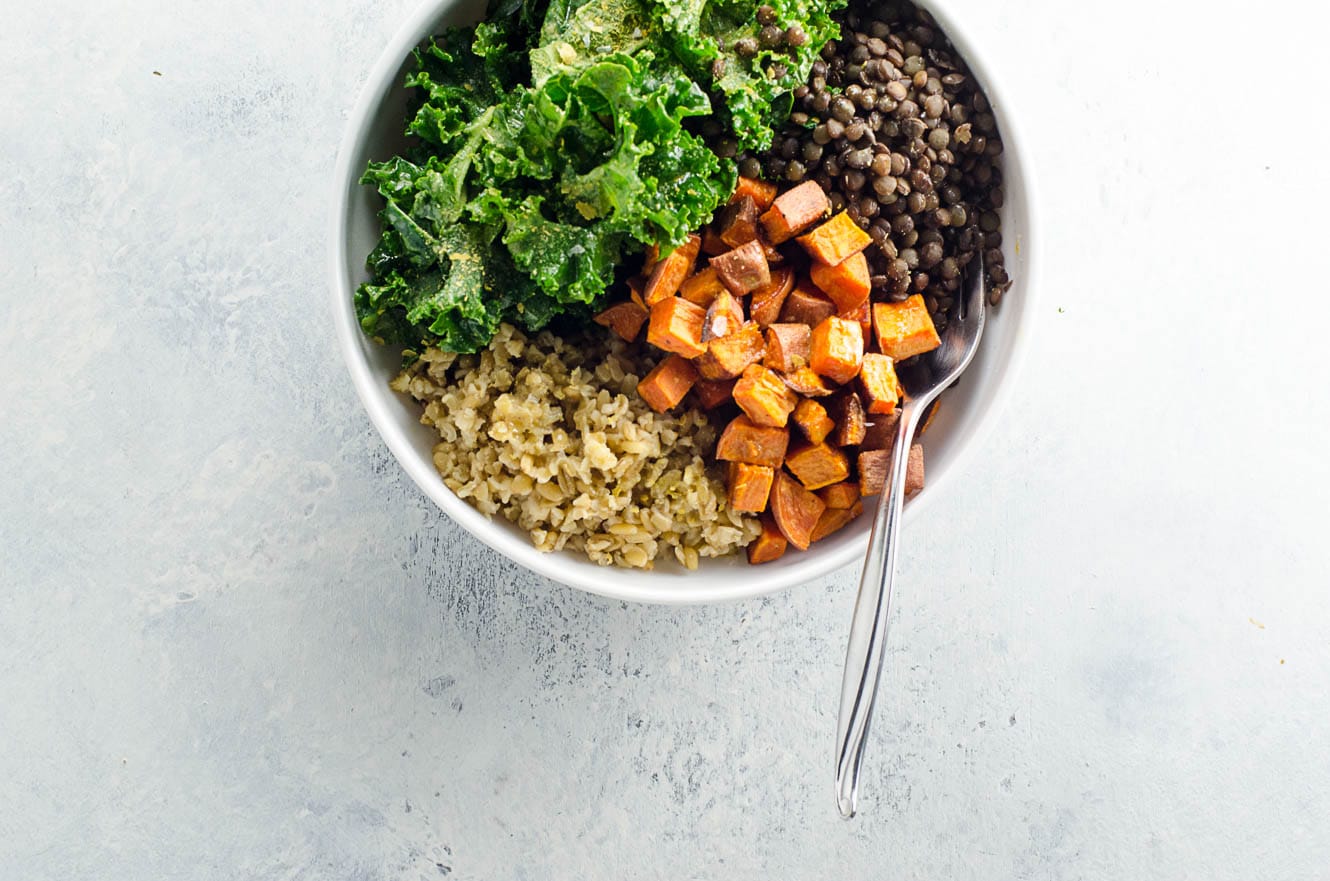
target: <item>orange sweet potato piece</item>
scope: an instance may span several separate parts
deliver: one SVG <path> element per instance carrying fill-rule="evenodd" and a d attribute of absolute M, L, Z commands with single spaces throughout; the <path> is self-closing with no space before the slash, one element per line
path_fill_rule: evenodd
<path fill-rule="evenodd" d="M 825 384 L 821 377 L 808 367 L 802 367 L 782 376 L 783 381 L 797 393 L 806 397 L 822 397 L 832 394 L 833 390 Z"/>
<path fill-rule="evenodd" d="M 641 274 L 644 279 L 649 277 L 654 268 L 659 261 L 659 245 L 656 243 L 652 243 L 645 249 Z"/>
<path fill-rule="evenodd" d="M 788 373 L 807 365 L 810 347 L 811 330 L 806 324 L 778 323 L 768 327 L 766 333 L 766 348 L 763 362 L 772 369 L 782 373 Z"/>
<path fill-rule="evenodd" d="M 694 392 L 699 405 L 704 409 L 713 409 L 725 403 L 731 399 L 736 381 L 732 379 L 728 380 L 703 380 L 698 381 L 694 386 Z"/>
<path fill-rule="evenodd" d="M 811 542 L 812 532 L 826 507 L 822 500 L 801 485 L 781 469 L 776 473 L 771 492 L 770 501 L 771 510 L 777 526 L 789 542 L 801 550 L 806 550 Z"/>
<path fill-rule="evenodd" d="M 762 529 L 761 534 L 747 546 L 747 557 L 750 564 L 759 564 L 776 560 L 784 554 L 787 548 L 788 542 L 777 526 L 770 514 L 764 514 L 760 519 Z"/>
<path fill-rule="evenodd" d="M 681 284 L 678 294 L 690 302 L 703 307 L 707 307 L 725 287 L 719 279 L 714 269 L 709 266 L 692 275 Z"/>
<path fill-rule="evenodd" d="M 740 200 L 745 197 L 752 198 L 757 208 L 763 212 L 770 207 L 779 189 L 774 183 L 770 183 L 756 179 L 740 176 L 737 183 L 735 191 L 730 200 L 732 202 Z"/>
<path fill-rule="evenodd" d="M 780 311 L 779 321 L 789 323 L 802 323 L 814 328 L 828 317 L 835 315 L 838 311 L 834 303 L 827 297 L 810 287 L 800 284 L 787 297 Z"/>
<path fill-rule="evenodd" d="M 676 294 L 681 284 L 692 272 L 700 247 L 700 237 L 693 233 L 685 243 L 655 264 L 649 275 L 642 295 L 649 307 L 657 303 Z"/>
<path fill-rule="evenodd" d="M 897 429 L 901 411 L 898 409 L 889 414 L 877 416 L 867 422 L 864 436 L 859 445 L 863 449 L 890 449 L 894 444 Z"/>
<path fill-rule="evenodd" d="M 736 295 L 745 295 L 770 283 L 770 267 L 760 242 L 752 240 L 723 254 L 710 258 L 710 266 L 715 269 L 721 282 Z"/>
<path fill-rule="evenodd" d="M 861 496 L 860 489 L 857 483 L 847 481 L 830 485 L 818 491 L 818 496 L 822 499 L 829 509 L 845 509 L 853 507 L 859 501 Z"/>
<path fill-rule="evenodd" d="M 638 335 L 649 314 L 645 308 L 637 303 L 630 300 L 609 307 L 594 317 L 595 322 L 609 328 L 627 342 L 633 341 Z"/>
<path fill-rule="evenodd" d="M 862 514 L 864 509 L 862 501 L 856 501 L 853 505 L 847 508 L 827 508 L 819 519 L 813 530 L 811 538 L 812 542 L 817 542 L 842 528 Z"/>
<path fill-rule="evenodd" d="M 760 364 L 752 364 L 746 368 L 734 387 L 733 394 L 735 402 L 754 423 L 767 426 L 785 426 L 798 401 L 796 394 L 788 388 L 777 374 Z"/>
<path fill-rule="evenodd" d="M 649 310 L 642 295 L 646 282 L 646 277 L 642 275 L 636 275 L 627 279 L 626 284 L 629 290 L 630 300 Z"/>
<path fill-rule="evenodd" d="M 750 317 L 764 328 L 777 321 L 783 305 L 794 285 L 795 277 L 793 270 L 786 268 L 772 270 L 769 283 L 753 292 L 750 301 Z"/>
<path fill-rule="evenodd" d="M 698 358 L 697 365 L 700 375 L 707 380 L 731 379 L 738 376 L 750 365 L 759 361 L 765 350 L 765 343 L 760 329 L 754 324 L 749 322 L 736 331 L 725 336 L 711 340 L 705 344 L 705 352 Z"/>
<path fill-rule="evenodd" d="M 892 454 L 890 449 L 862 451 L 858 457 L 857 463 L 862 495 L 869 496 L 882 492 L 886 484 Z M 905 487 L 907 497 L 916 493 L 924 487 L 924 468 L 923 449 L 920 444 L 913 444 L 908 453 Z"/>
<path fill-rule="evenodd" d="M 803 398 L 798 402 L 792 415 L 793 420 L 810 442 L 814 444 L 822 443 L 836 426 L 824 407 L 818 402 L 808 398 Z"/>
<path fill-rule="evenodd" d="M 705 342 L 734 333 L 744 325 L 744 319 L 742 305 L 728 290 L 722 290 L 708 307 L 703 327 L 702 340 Z"/>
<path fill-rule="evenodd" d="M 848 456 L 839 449 L 822 443 L 806 445 L 786 455 L 785 464 L 807 489 L 814 490 L 847 480 L 850 472 Z"/>
<path fill-rule="evenodd" d="M 686 358 L 696 358 L 707 350 L 701 340 L 703 325 L 706 315 L 706 310 L 679 297 L 672 296 L 654 304 L 651 308 L 647 338 L 648 342 L 666 351 L 681 355 Z"/>
<path fill-rule="evenodd" d="M 701 246 L 700 251 L 707 256 L 713 256 L 725 253 L 726 251 L 730 250 L 730 246 L 721 239 L 717 231 L 713 228 L 709 226 L 702 231 Z"/>
<path fill-rule="evenodd" d="M 781 244 L 802 232 L 830 212 L 830 203 L 825 192 L 815 181 L 809 180 L 779 195 L 760 219 L 772 244 Z"/>
<path fill-rule="evenodd" d="M 836 426 L 829 438 L 831 442 L 839 446 L 848 446 L 861 444 L 866 434 L 866 420 L 861 400 L 856 392 L 847 392 L 835 396 L 828 401 L 827 410 Z"/>
<path fill-rule="evenodd" d="M 758 238 L 758 211 L 755 201 L 749 196 L 744 196 L 731 202 L 722 209 L 715 223 L 720 239 L 733 249 Z"/>
<path fill-rule="evenodd" d="M 924 452 L 921 444 L 916 443 L 911 445 L 908 455 L 905 483 L 905 495 L 911 496 L 920 491 L 925 486 Z"/>
<path fill-rule="evenodd" d="M 856 308 L 838 313 L 839 317 L 859 323 L 864 338 L 867 342 L 872 339 L 871 302 L 866 299 Z"/>
<path fill-rule="evenodd" d="M 916 294 L 899 303 L 875 303 L 873 307 L 873 322 L 880 351 L 898 361 L 933 350 L 940 345 L 940 340 L 921 294 Z"/>
<path fill-rule="evenodd" d="M 677 406 L 698 379 L 698 374 L 692 363 L 676 354 L 671 354 L 646 375 L 637 385 L 638 394 L 655 411 L 664 412 Z"/>
<path fill-rule="evenodd" d="M 817 287 L 835 302 L 840 312 L 849 312 L 867 301 L 871 290 L 870 274 L 867 259 L 860 250 L 835 265 L 814 261 L 810 268 L 810 278 Z"/>
<path fill-rule="evenodd" d="M 863 251 L 873 239 L 849 216 L 848 212 L 843 211 L 805 235 L 799 237 L 798 241 L 813 259 L 829 265 L 838 264 L 855 254 Z"/>
<path fill-rule="evenodd" d="M 885 415 L 894 411 L 899 400 L 901 391 L 892 360 L 889 356 L 875 353 L 864 353 L 859 377 L 864 395 L 867 412 L 874 415 Z"/>
<path fill-rule="evenodd" d="M 741 414 L 733 419 L 726 427 L 717 443 L 715 457 L 722 461 L 733 461 L 779 469 L 788 447 L 789 433 L 785 428 L 759 426 L 745 415 Z"/>
<path fill-rule="evenodd" d="M 844 319 L 834 315 L 828 317 L 813 329 L 811 337 L 809 365 L 816 373 L 842 384 L 851 380 L 859 373 L 864 353 L 862 328 L 857 322 Z"/>
<path fill-rule="evenodd" d="M 728 466 L 727 484 L 728 492 L 727 496 L 729 506 L 732 510 L 753 513 L 760 513 L 766 509 L 770 490 L 774 477 L 774 469 L 770 467 L 732 461 Z"/>

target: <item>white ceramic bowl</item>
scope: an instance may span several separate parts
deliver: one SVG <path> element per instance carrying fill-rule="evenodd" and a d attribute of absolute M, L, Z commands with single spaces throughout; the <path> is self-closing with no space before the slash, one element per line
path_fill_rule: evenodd
<path fill-rule="evenodd" d="M 444 484 L 432 465 L 433 432 L 419 423 L 419 407 L 387 387 L 400 365 L 400 352 L 374 344 L 361 333 L 353 309 L 353 291 L 365 279 L 364 258 L 378 239 L 377 193 L 357 182 L 368 160 L 392 157 L 401 148 L 408 95 L 402 85 L 412 48 L 444 26 L 474 21 L 484 13 L 484 3 L 476 0 L 428 0 L 397 32 L 374 68 L 350 116 L 336 167 L 330 243 L 332 305 L 339 343 L 360 398 L 388 447 L 413 480 L 446 513 L 484 543 L 533 571 L 572 586 L 622 600 L 668 603 L 701 603 L 751 597 L 809 581 L 862 559 L 872 512 L 803 553 L 792 551 L 774 563 L 749 567 L 741 554 L 718 560 L 704 560 L 698 571 L 689 572 L 670 561 L 649 572 L 602 567 L 573 552 L 546 554 L 536 550 L 525 533 L 503 519 L 490 520 L 453 494 Z M 986 75 L 982 56 L 962 25 L 947 16 L 944 3 L 924 2 L 980 80 L 993 106 L 1004 140 L 1006 197 L 1002 214 L 1006 259 L 1014 283 L 990 321 L 979 353 L 960 386 L 948 392 L 926 438 L 927 487 L 907 505 L 906 524 L 918 517 L 945 488 L 963 492 L 953 479 L 962 458 L 973 450 L 1001 411 L 1001 405 L 1014 380 L 1025 331 L 1031 320 L 1037 238 L 1033 225 L 1031 179 L 1017 128 L 998 85 Z"/>

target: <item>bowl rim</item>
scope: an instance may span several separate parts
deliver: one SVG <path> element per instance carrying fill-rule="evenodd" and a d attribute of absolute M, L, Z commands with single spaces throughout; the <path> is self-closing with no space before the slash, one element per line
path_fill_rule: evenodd
<path fill-rule="evenodd" d="M 458 0 L 423 0 L 399 28 L 369 72 L 357 100 L 348 114 L 334 167 L 332 203 L 329 220 L 330 301 L 339 349 L 356 391 L 374 427 L 398 463 L 418 486 L 447 516 L 484 544 L 530 571 L 575 588 L 611 599 L 669 605 L 707 604 L 755 598 L 820 578 L 862 559 L 866 542 L 850 542 L 812 554 L 804 554 L 798 562 L 773 571 L 754 568 L 751 577 L 655 576 L 655 584 L 643 584 L 645 574 L 568 558 L 567 552 L 546 553 L 518 539 L 454 494 L 442 481 L 430 461 L 418 454 L 405 434 L 396 425 L 387 406 L 391 390 L 374 375 L 360 348 L 362 331 L 355 315 L 352 287 L 346 275 L 351 196 L 361 173 L 350 165 L 369 136 L 368 122 L 393 86 L 406 56 L 428 33 L 429 28 Z M 1004 161 L 1019 166 L 1027 221 L 1016 243 L 1023 256 L 1020 314 L 1011 331 L 1010 352 L 1002 366 L 1003 373 L 967 435 L 953 450 L 949 466 L 906 506 L 905 521 L 913 522 L 968 463 L 1004 411 L 1026 361 L 1039 284 L 1038 189 L 1013 106 L 992 77 L 968 32 L 946 13 L 940 0 L 915 0 L 934 17 L 982 85 L 999 120 L 1005 147 Z"/>

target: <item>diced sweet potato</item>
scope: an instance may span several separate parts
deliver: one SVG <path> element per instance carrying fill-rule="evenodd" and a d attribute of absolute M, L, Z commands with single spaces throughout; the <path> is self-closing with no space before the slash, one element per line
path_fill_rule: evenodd
<path fill-rule="evenodd" d="M 691 362 L 676 354 L 671 354 L 654 368 L 637 385 L 638 394 L 655 411 L 664 412 L 677 406 L 698 379 L 697 371 Z"/>
<path fill-rule="evenodd" d="M 770 505 L 776 525 L 789 542 L 801 550 L 806 550 L 811 542 L 812 533 L 825 508 L 825 504 L 819 498 L 782 470 L 776 472 L 771 492 Z"/>
<path fill-rule="evenodd" d="M 876 416 L 867 421 L 864 436 L 859 445 L 863 449 L 890 449 L 894 444 L 901 411 L 898 409 L 889 414 Z"/>
<path fill-rule="evenodd" d="M 863 450 L 858 454 L 856 462 L 861 493 L 865 497 L 876 495 L 882 492 L 886 482 L 890 466 L 891 452 L 889 448 L 879 450 Z"/>
<path fill-rule="evenodd" d="M 703 307 L 707 307 L 725 287 L 721 282 L 714 268 L 708 266 L 686 279 L 680 286 L 679 295 L 690 302 Z"/>
<path fill-rule="evenodd" d="M 856 308 L 838 313 L 838 317 L 848 320 L 855 321 L 859 324 L 865 341 L 872 340 L 871 301 L 866 299 Z"/>
<path fill-rule="evenodd" d="M 644 279 L 649 277 L 654 268 L 659 261 L 659 245 L 656 243 L 652 243 L 645 248 L 641 273 Z"/>
<path fill-rule="evenodd" d="M 773 426 L 785 426 L 798 401 L 796 394 L 788 388 L 776 373 L 759 364 L 752 364 L 746 368 L 734 388 L 733 394 L 735 402 L 752 421 L 760 425 Z"/>
<path fill-rule="evenodd" d="M 933 350 L 940 345 L 940 340 L 921 294 L 916 294 L 899 303 L 875 303 L 873 307 L 873 321 L 880 351 L 898 361 Z"/>
<path fill-rule="evenodd" d="M 717 231 L 713 228 L 709 226 L 702 231 L 701 248 L 701 252 L 708 256 L 713 256 L 725 253 L 730 250 L 730 246 L 721 239 Z"/>
<path fill-rule="evenodd" d="M 713 409 L 731 400 L 736 380 L 730 379 L 728 380 L 699 380 L 694 386 L 693 390 L 699 405 L 704 409 Z"/>
<path fill-rule="evenodd" d="M 901 389 L 894 368 L 894 363 L 889 356 L 876 353 L 864 353 L 859 377 L 863 392 L 867 413 L 874 415 L 885 415 L 894 411 L 899 400 Z"/>
<path fill-rule="evenodd" d="M 806 445 L 787 454 L 785 464 L 808 490 L 815 490 L 847 479 L 849 475 L 849 460 L 845 453 L 837 448 L 822 443 Z"/>
<path fill-rule="evenodd" d="M 740 414 L 733 419 L 726 427 L 717 443 L 715 456 L 718 460 L 742 462 L 774 468 L 779 468 L 784 459 L 790 435 L 787 429 L 757 425 L 745 415 Z"/>
<path fill-rule="evenodd" d="M 722 209 L 715 223 L 720 239 L 733 249 L 756 239 L 758 234 L 758 227 L 757 223 L 758 211 L 755 201 L 749 196 L 744 196 L 731 202 Z"/>
<path fill-rule="evenodd" d="M 802 323 L 814 328 L 828 317 L 835 315 L 838 310 L 831 300 L 810 286 L 798 284 L 785 300 L 780 312 L 779 321 L 787 323 Z"/>
<path fill-rule="evenodd" d="M 696 358 L 707 350 L 701 339 L 702 329 L 706 314 L 706 310 L 679 297 L 672 296 L 654 304 L 651 308 L 647 339 L 649 343 L 661 349 L 681 355 L 686 358 Z"/>
<path fill-rule="evenodd" d="M 765 343 L 760 329 L 750 321 L 732 334 L 706 342 L 706 351 L 696 360 L 700 376 L 709 380 L 731 379 L 740 375 L 750 365 L 759 361 L 765 350 Z"/>
<path fill-rule="evenodd" d="M 810 268 L 810 278 L 817 287 L 835 302 L 840 312 L 849 312 L 867 301 L 871 290 L 870 274 L 867 259 L 860 250 L 835 265 L 814 261 Z"/>
<path fill-rule="evenodd" d="M 745 295 L 770 283 L 770 269 L 761 244 L 754 240 L 710 259 L 710 266 L 715 269 L 721 282 L 736 295 Z"/>
<path fill-rule="evenodd" d="M 825 192 L 815 181 L 809 180 L 777 196 L 771 206 L 761 217 L 761 222 L 772 244 L 781 244 L 802 232 L 830 212 L 830 203 Z"/>
<path fill-rule="evenodd" d="M 786 262 L 784 253 L 780 249 L 780 248 L 769 241 L 763 232 L 759 230 L 758 240 L 762 245 L 764 254 L 768 261 L 769 265 L 773 267 L 782 265 Z"/>
<path fill-rule="evenodd" d="M 764 514 L 760 519 L 762 529 L 761 534 L 748 545 L 747 550 L 748 562 L 754 565 L 773 561 L 781 557 L 787 549 L 788 541 L 780 531 L 773 518 L 770 514 Z"/>
<path fill-rule="evenodd" d="M 735 191 L 731 198 L 731 202 L 739 200 L 745 197 L 749 197 L 753 199 L 758 209 L 764 211 L 770 207 L 778 191 L 776 184 L 741 176 L 738 180 Z"/>
<path fill-rule="evenodd" d="M 797 393 L 806 397 L 822 397 L 832 394 L 833 390 L 810 367 L 802 367 L 782 376 L 783 381 Z"/>
<path fill-rule="evenodd" d="M 753 292 L 750 301 L 750 317 L 764 328 L 777 321 L 783 305 L 794 285 L 795 275 L 792 269 L 784 268 L 773 270 L 768 284 Z"/>
<path fill-rule="evenodd" d="M 811 336 L 809 366 L 820 375 L 842 384 L 850 381 L 859 373 L 864 353 L 862 329 L 857 322 L 844 319 L 834 315 L 828 317 L 813 329 Z"/>
<path fill-rule="evenodd" d="M 813 259 L 829 265 L 839 264 L 851 256 L 864 250 L 873 239 L 850 216 L 848 212 L 843 211 L 804 235 L 799 237 L 798 241 Z"/>
<path fill-rule="evenodd" d="M 827 508 L 823 513 L 814 528 L 811 538 L 812 542 L 817 542 L 842 528 L 862 514 L 864 509 L 862 501 L 857 501 L 849 508 Z"/>
<path fill-rule="evenodd" d="M 797 404 L 792 414 L 792 419 L 811 443 L 816 444 L 822 443 L 835 428 L 835 424 L 821 404 L 809 398 L 801 398 Z"/>
<path fill-rule="evenodd" d="M 709 342 L 713 339 L 726 336 L 739 330 L 744 324 L 742 305 L 728 290 L 722 290 L 709 305 L 703 327 L 702 342 Z"/>
<path fill-rule="evenodd" d="M 642 295 L 646 282 L 646 277 L 641 275 L 636 275 L 627 279 L 626 284 L 629 290 L 630 300 L 649 310 Z"/>
<path fill-rule="evenodd" d="M 729 506 L 732 510 L 753 513 L 759 513 L 766 509 L 770 490 L 774 477 L 774 469 L 770 467 L 732 461 L 728 466 L 727 485 Z"/>
<path fill-rule="evenodd" d="M 844 509 L 853 507 L 860 499 L 861 493 L 857 483 L 847 481 L 834 484 L 819 490 L 817 494 L 822 499 L 829 509 Z"/>
<path fill-rule="evenodd" d="M 826 405 L 828 413 L 837 427 L 830 434 L 830 442 L 839 446 L 848 446 L 861 444 L 866 434 L 866 419 L 861 400 L 856 392 L 846 391 L 829 399 Z"/>
<path fill-rule="evenodd" d="M 609 328 L 623 339 L 630 342 L 636 339 L 649 314 L 646 308 L 630 300 L 613 305 L 594 317 L 595 322 Z"/>
<path fill-rule="evenodd" d="M 811 329 L 805 324 L 776 323 L 766 329 L 766 349 L 763 362 L 772 369 L 782 373 L 788 373 L 807 365 L 810 349 Z"/>
<path fill-rule="evenodd" d="M 923 489 L 925 484 L 924 451 L 921 444 L 916 443 L 911 445 L 908 455 L 907 468 L 905 482 L 905 495 L 911 496 Z"/>
<path fill-rule="evenodd" d="M 683 281 L 691 274 L 700 248 L 700 237 L 694 234 L 689 236 L 688 240 L 654 265 L 643 291 L 643 296 L 648 306 L 653 306 L 657 303 L 675 295 Z"/>

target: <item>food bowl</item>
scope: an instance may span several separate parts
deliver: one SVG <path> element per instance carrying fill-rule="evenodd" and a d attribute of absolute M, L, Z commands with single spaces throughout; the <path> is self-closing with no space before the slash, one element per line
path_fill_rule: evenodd
<path fill-rule="evenodd" d="M 649 572 L 599 566 L 573 550 L 545 554 L 534 547 L 527 533 L 499 516 L 491 520 L 449 491 L 432 464 L 433 430 L 420 424 L 419 404 L 389 389 L 389 381 L 400 371 L 400 351 L 374 343 L 360 331 L 353 305 L 353 290 L 367 278 L 363 260 L 378 239 L 378 193 L 358 182 L 367 162 L 394 156 L 407 141 L 402 132 L 409 96 L 403 84 L 412 48 L 445 26 L 468 23 L 484 15 L 485 3 L 472 0 L 432 0 L 422 5 L 396 34 L 373 69 L 349 119 L 336 166 L 330 244 L 332 309 L 339 343 L 357 391 L 371 419 L 394 456 L 419 487 L 452 519 L 492 548 L 534 572 L 583 590 L 622 600 L 665 603 L 706 603 L 757 596 L 812 580 L 862 559 L 875 505 L 847 527 L 804 552 L 791 551 L 775 562 L 751 567 L 741 554 L 705 561 L 693 572 L 668 560 Z M 906 524 L 919 517 L 931 501 L 954 484 L 961 463 L 1000 414 L 1003 402 L 1014 381 L 1026 330 L 1031 321 L 1037 239 L 1034 228 L 1032 182 L 1014 119 L 998 85 L 990 79 L 975 44 L 939 3 L 918 4 L 933 14 L 989 97 L 1004 141 L 1005 202 L 1001 211 L 1006 262 L 1014 283 L 990 318 L 978 355 L 959 386 L 947 392 L 926 437 L 927 487 L 906 505 Z"/>

